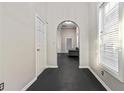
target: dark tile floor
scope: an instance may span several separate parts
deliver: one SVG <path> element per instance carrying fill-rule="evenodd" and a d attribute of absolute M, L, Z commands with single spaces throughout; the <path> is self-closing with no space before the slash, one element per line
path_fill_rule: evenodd
<path fill-rule="evenodd" d="M 79 64 L 78 58 L 76 57 L 69 57 L 65 54 L 58 54 L 58 68 L 48 68 L 38 77 L 37 81 L 28 88 L 28 91 L 106 91 L 106 90 L 94 76 L 88 69 L 80 69 L 78 68 Z"/>

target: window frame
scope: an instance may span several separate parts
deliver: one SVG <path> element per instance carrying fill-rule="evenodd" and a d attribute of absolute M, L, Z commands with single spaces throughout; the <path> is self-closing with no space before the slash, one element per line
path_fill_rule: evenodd
<path fill-rule="evenodd" d="M 110 74 L 114 77 L 122 82 L 124 82 L 124 65 L 123 60 L 124 62 L 124 55 L 123 57 L 124 51 L 124 49 L 122 49 L 123 47 L 121 46 L 124 46 L 124 41 L 122 37 L 124 36 L 124 34 L 122 34 L 122 33 L 124 29 L 124 28 L 122 29 L 120 28 L 124 27 L 121 22 L 122 22 L 122 18 L 123 20 L 123 24 L 124 22 L 124 14 L 123 16 L 124 8 L 123 9 L 124 2 L 123 4 L 119 3 L 118 2 L 119 6 L 119 33 L 121 33 L 121 38 L 120 36 L 121 40 L 120 42 L 121 44 L 120 48 L 121 47 L 119 50 L 118 55 L 118 72 L 115 71 L 102 63 L 100 58 L 101 56 L 101 46 L 100 48 L 101 43 L 100 40 L 101 42 L 100 35 L 100 31 L 99 26 L 100 28 L 99 23 L 100 25 L 99 20 L 100 19 L 99 16 L 100 9 L 104 7 L 107 2 L 99 2 L 101 3 L 97 3 L 97 21 L 98 27 L 97 25 L 98 33 L 98 53 L 99 51 L 98 56 L 98 65 L 100 65 L 104 71 L 109 73 Z"/>

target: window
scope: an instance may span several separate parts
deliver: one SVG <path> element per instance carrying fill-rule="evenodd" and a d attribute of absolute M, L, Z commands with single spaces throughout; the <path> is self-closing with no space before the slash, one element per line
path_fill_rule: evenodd
<path fill-rule="evenodd" d="M 110 71 L 108 72 L 111 72 L 115 74 L 118 74 L 119 70 L 119 55 L 120 41 L 121 43 L 120 38 L 119 21 L 119 3 L 115 2 L 111 2 L 113 3 L 104 3 L 100 6 L 99 11 L 99 30 L 100 46 L 100 64 L 104 67 Z"/>

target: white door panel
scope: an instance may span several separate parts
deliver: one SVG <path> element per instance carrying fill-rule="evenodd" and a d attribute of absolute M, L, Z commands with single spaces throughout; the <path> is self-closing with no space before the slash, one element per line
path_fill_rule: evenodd
<path fill-rule="evenodd" d="M 67 50 L 72 49 L 72 38 L 67 38 L 66 46 Z"/>
<path fill-rule="evenodd" d="M 47 33 L 45 31 L 45 25 L 40 18 L 41 17 L 36 16 L 36 20 L 35 18 L 36 22 L 36 72 L 37 76 L 42 72 L 45 67 L 45 62 L 46 64 L 45 58 L 46 54 L 45 56 L 46 52 L 46 50 L 44 50 L 46 46 L 45 47 L 46 40 L 45 42 L 46 38 L 44 38 L 45 36 L 44 37 L 45 34 L 43 33 Z"/>

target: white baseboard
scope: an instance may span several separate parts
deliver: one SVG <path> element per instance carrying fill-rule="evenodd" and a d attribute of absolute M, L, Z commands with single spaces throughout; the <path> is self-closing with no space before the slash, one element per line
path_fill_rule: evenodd
<path fill-rule="evenodd" d="M 93 68 L 88 67 L 89 69 L 97 79 L 105 88 L 107 91 L 112 91 L 104 82 L 92 69 Z"/>
<path fill-rule="evenodd" d="M 26 90 L 36 81 L 38 76 L 46 69 L 46 67 L 44 68 L 38 73 L 36 77 L 29 82 L 22 90 L 21 88 L 21 91 L 25 91 Z"/>
<path fill-rule="evenodd" d="M 36 77 L 30 81 L 23 89 L 20 90 L 22 91 L 26 91 L 37 79 L 37 77 Z"/>
<path fill-rule="evenodd" d="M 79 68 L 89 68 L 89 66 L 79 66 Z"/>
<path fill-rule="evenodd" d="M 67 52 L 57 52 L 60 53 L 69 53 Z"/>
<path fill-rule="evenodd" d="M 46 68 L 58 68 L 58 66 L 46 66 Z"/>
<path fill-rule="evenodd" d="M 37 78 L 46 68 L 46 67 L 41 70 L 40 71 L 37 75 Z"/>
<path fill-rule="evenodd" d="M 79 66 L 79 68 L 88 68 L 97 79 L 106 89 L 108 91 L 112 91 L 104 82 L 93 70 L 91 70 L 93 69 L 88 66 Z M 22 89 L 20 90 L 23 91 L 24 91 L 28 89 L 37 79 L 37 77 L 35 77 L 35 78 L 30 81 L 32 82 L 30 82 Z M 58 66 L 48 66 L 45 68 L 58 68 Z M 41 72 L 42 73 L 44 70 L 41 71 Z"/>
<path fill-rule="evenodd" d="M 93 69 L 88 66 L 79 66 L 79 68 L 88 68 L 97 79 L 105 88 L 107 91 L 112 91 L 104 82 L 93 70 L 91 70 Z"/>

